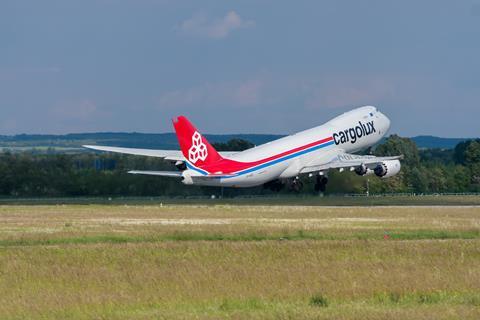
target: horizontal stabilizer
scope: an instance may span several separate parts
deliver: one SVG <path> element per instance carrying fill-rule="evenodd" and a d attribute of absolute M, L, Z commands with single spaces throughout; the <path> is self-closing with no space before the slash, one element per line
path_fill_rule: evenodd
<path fill-rule="evenodd" d="M 135 170 L 127 172 L 131 174 L 144 175 L 164 176 L 169 177 L 175 177 L 179 178 L 182 177 L 182 172 L 178 171 L 136 171 Z"/>

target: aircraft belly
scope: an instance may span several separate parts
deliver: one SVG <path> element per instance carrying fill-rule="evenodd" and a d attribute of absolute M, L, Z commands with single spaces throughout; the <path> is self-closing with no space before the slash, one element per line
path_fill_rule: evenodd
<path fill-rule="evenodd" d="M 262 185 L 267 182 L 279 178 L 280 174 L 289 166 L 290 161 L 285 161 L 277 164 L 237 176 L 225 178 L 221 178 L 215 179 L 198 177 L 194 183 L 198 185 L 213 186 L 238 187 L 252 187 Z"/>

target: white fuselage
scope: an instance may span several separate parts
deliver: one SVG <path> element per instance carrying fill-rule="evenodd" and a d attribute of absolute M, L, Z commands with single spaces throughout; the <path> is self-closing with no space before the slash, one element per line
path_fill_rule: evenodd
<path fill-rule="evenodd" d="M 193 183 L 199 185 L 241 187 L 250 187 L 260 185 L 276 179 L 292 178 L 298 176 L 301 169 L 307 166 L 320 165 L 328 162 L 340 153 L 353 153 L 367 148 L 377 143 L 386 133 L 390 126 L 390 120 L 374 107 L 368 106 L 358 108 L 340 115 L 324 124 L 232 155 L 229 159 L 244 163 L 250 163 L 251 165 L 231 175 L 214 179 L 204 179 L 197 171 L 189 169 L 185 174 L 192 177 Z"/>

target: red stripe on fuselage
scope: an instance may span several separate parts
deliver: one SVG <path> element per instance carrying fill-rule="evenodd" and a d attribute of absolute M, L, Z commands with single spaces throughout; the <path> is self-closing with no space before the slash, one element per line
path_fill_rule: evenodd
<path fill-rule="evenodd" d="M 197 167 L 208 172 L 211 174 L 230 174 L 256 166 L 265 163 L 284 157 L 297 152 L 302 151 L 307 149 L 333 140 L 333 137 L 329 137 L 324 139 L 313 142 L 281 153 L 270 157 L 255 161 L 251 162 L 241 162 L 233 160 L 227 159 L 223 159 L 215 163 L 208 165 Z"/>

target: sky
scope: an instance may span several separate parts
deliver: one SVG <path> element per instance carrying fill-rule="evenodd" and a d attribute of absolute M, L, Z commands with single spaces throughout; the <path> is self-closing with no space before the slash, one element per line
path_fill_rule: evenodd
<path fill-rule="evenodd" d="M 203 133 L 258 133 L 289 134 L 318 125 L 341 113 L 362 105 L 375 105 L 392 120 L 391 132 L 404 136 L 433 135 L 444 137 L 480 137 L 480 0 L 364 1 L 351 0 L 323 1 L 234 0 L 230 1 L 166 0 L 0 0 L 0 134 L 8 135 L 24 133 L 55 134 L 86 132 L 172 132 L 171 119 L 180 114 L 186 115 Z"/>

